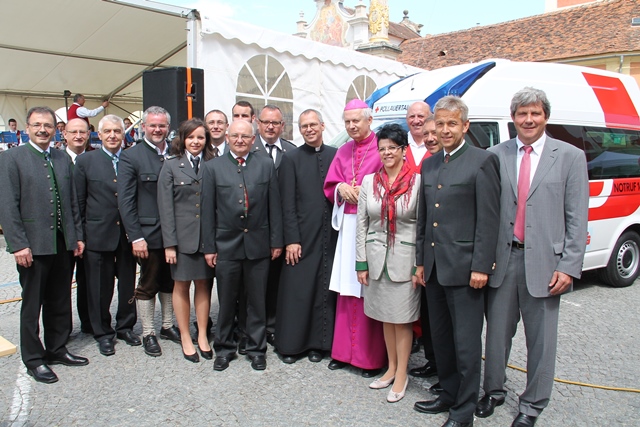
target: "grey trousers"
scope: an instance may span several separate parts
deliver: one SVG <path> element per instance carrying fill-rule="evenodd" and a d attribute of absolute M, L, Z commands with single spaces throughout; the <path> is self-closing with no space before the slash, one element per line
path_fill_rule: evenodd
<path fill-rule="evenodd" d="M 504 280 L 500 288 L 488 288 L 487 315 L 487 327 L 485 353 L 485 373 L 483 387 L 485 394 L 500 400 L 506 396 L 505 381 L 505 372 L 511 349 L 513 337 L 517 330 L 517 326 L 521 315 L 524 324 L 527 350 L 527 387 L 520 396 L 519 411 L 524 414 L 537 417 L 548 404 L 552 390 L 555 367 L 560 296 L 541 298 L 535 298 L 530 295 L 526 285 L 524 255 L 524 250 L 513 247 Z"/>

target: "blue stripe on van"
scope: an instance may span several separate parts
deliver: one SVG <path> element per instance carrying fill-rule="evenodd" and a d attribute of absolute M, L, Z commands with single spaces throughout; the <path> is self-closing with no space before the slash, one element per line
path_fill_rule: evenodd
<path fill-rule="evenodd" d="M 463 95 L 475 82 L 496 65 L 496 62 L 491 61 L 479 65 L 455 77 L 442 85 L 424 100 L 430 107 L 432 111 L 438 100 L 447 95 L 452 95 L 462 97 Z"/>

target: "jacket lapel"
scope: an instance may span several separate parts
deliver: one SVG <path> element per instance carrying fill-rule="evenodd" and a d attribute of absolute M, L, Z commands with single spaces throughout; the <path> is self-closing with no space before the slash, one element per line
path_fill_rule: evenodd
<path fill-rule="evenodd" d="M 186 156 L 185 156 L 180 159 L 179 166 L 180 170 L 186 175 L 191 178 L 195 180 L 198 180 L 198 175 L 196 175 L 189 161 Z M 199 172 L 202 170 L 202 165 L 200 165 Z"/>
<path fill-rule="evenodd" d="M 533 193 L 539 185 L 555 162 L 557 157 L 558 146 L 555 140 L 547 137 L 545 143 L 538 166 L 530 187 L 528 198 L 530 198 Z"/>
<path fill-rule="evenodd" d="M 506 142 L 507 146 L 507 149 L 504 154 L 505 158 L 505 162 L 507 174 L 508 179 L 509 179 L 514 196 L 517 198 L 517 184 L 518 180 L 517 173 L 517 144 L 515 138 Z"/>

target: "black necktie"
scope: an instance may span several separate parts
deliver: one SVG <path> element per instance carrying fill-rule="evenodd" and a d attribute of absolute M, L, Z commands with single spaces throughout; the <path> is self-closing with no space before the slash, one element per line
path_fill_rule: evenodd
<path fill-rule="evenodd" d="M 267 144 L 269 150 L 269 154 L 272 159 L 274 162 L 274 164 L 276 160 L 273 156 L 273 150 L 276 149 L 277 151 L 278 147 L 274 144 Z M 276 150 L 276 154 L 277 156 L 277 152 Z"/>
<path fill-rule="evenodd" d="M 199 165 L 200 159 L 199 157 L 195 157 L 192 159 L 193 167 L 194 171 L 196 174 L 197 175 L 199 171 Z"/>

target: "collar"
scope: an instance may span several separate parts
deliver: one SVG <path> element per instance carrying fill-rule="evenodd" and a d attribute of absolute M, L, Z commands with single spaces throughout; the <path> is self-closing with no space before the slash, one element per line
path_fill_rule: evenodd
<path fill-rule="evenodd" d="M 280 150 L 281 151 L 283 151 L 281 141 L 279 137 L 273 145 L 277 146 Z M 265 148 L 266 149 L 268 145 L 272 145 L 270 144 L 269 144 L 263 139 L 261 135 L 260 134 L 260 139 L 262 143 Z"/>
<path fill-rule="evenodd" d="M 230 150 L 229 149 L 229 154 L 231 155 L 234 160 L 238 158 L 240 156 L 238 156 Z M 246 165 L 249 155 L 249 154 L 246 155 L 241 157 L 245 160 L 245 165 Z"/>
<path fill-rule="evenodd" d="M 108 157 L 113 158 L 114 154 L 104 148 L 104 146 L 100 146 L 101 149 Z M 118 159 L 120 156 L 122 151 L 121 147 L 115 154 L 115 155 Z"/>
<path fill-rule="evenodd" d="M 446 153 L 444 149 L 442 150 L 443 156 L 443 160 L 445 155 L 449 154 L 449 162 L 453 161 L 467 150 L 468 146 L 465 142 L 464 139 L 461 144 L 455 149 L 451 152 L 450 153 Z"/>
<path fill-rule="evenodd" d="M 168 153 L 169 146 L 165 141 L 165 149 L 163 153 L 155 144 L 154 144 L 148 141 L 145 136 L 144 141 L 150 148 L 152 148 L 158 155 L 167 157 L 166 156 Z"/>
<path fill-rule="evenodd" d="M 193 156 L 190 152 L 186 151 L 187 156 L 190 162 L 194 162 L 193 161 L 194 158 L 198 158 L 198 159 L 202 160 L 202 152 L 195 156 Z"/>
<path fill-rule="evenodd" d="M 425 143 L 423 142 L 420 143 L 422 144 L 418 144 L 414 139 L 411 133 L 409 132 L 407 133 L 409 145 L 413 147 L 419 148 L 426 147 Z"/>
<path fill-rule="evenodd" d="M 43 150 L 36 144 L 30 140 L 29 141 L 29 145 L 30 143 L 32 147 L 37 150 L 37 152 L 41 153 L 41 154 L 45 153 L 45 152 L 50 154 L 50 147 L 49 147 L 45 150 Z"/>
<path fill-rule="evenodd" d="M 539 156 L 541 155 L 546 139 L 546 133 L 542 133 L 544 134 L 537 140 L 533 143 L 531 145 L 532 148 L 534 153 Z M 520 152 L 520 150 L 525 144 L 518 138 L 520 137 L 516 137 L 517 152 Z"/>

